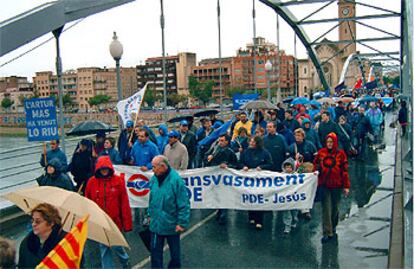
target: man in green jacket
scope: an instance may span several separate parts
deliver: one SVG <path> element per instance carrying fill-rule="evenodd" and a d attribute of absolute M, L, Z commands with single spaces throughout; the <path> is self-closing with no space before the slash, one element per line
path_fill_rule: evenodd
<path fill-rule="evenodd" d="M 169 246 L 171 259 L 168 268 L 181 268 L 180 247 L 180 234 L 188 227 L 190 219 L 190 203 L 186 188 L 183 180 L 180 176 L 170 165 L 167 158 L 160 154 L 152 159 L 152 167 L 154 174 L 150 181 L 150 195 L 148 211 L 150 219 L 151 243 L 151 262 L 152 268 L 163 268 L 163 249 L 165 238 Z"/>

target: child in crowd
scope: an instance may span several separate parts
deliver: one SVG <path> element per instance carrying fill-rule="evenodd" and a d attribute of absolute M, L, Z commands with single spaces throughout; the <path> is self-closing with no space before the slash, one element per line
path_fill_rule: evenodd
<path fill-rule="evenodd" d="M 288 236 L 292 230 L 292 229 L 296 228 L 298 221 L 298 210 L 284 210 L 286 211 L 282 211 L 283 221 L 284 225 L 285 225 L 283 233 Z M 283 172 L 286 173 L 290 174 L 295 173 L 295 160 L 292 158 L 288 158 L 283 162 L 282 167 Z"/>

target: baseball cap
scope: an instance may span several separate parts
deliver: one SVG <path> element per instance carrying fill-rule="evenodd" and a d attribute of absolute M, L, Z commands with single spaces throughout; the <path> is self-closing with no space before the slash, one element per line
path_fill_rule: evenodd
<path fill-rule="evenodd" d="M 180 123 L 180 125 L 184 125 L 188 126 L 188 121 L 186 120 L 181 120 Z"/>
<path fill-rule="evenodd" d="M 175 130 L 171 130 L 168 134 L 169 139 L 170 138 L 172 137 L 179 138 L 180 136 L 179 132 Z"/>
<path fill-rule="evenodd" d="M 126 123 L 126 128 L 130 128 L 133 127 L 134 124 L 132 120 L 128 120 Z"/>

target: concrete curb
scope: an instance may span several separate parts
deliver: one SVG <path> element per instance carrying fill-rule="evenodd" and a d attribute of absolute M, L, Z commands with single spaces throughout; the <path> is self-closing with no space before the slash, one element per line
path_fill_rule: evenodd
<path fill-rule="evenodd" d="M 402 158 L 401 137 L 397 131 L 396 137 L 395 160 L 394 183 L 394 192 L 392 206 L 392 216 L 391 225 L 390 242 L 389 249 L 388 268 L 404 268 L 404 222 L 403 188 L 402 167 Z"/>

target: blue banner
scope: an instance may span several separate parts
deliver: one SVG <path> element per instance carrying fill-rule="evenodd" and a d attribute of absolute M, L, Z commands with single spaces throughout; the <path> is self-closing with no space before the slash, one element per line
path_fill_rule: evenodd
<path fill-rule="evenodd" d="M 56 114 L 55 99 L 50 97 L 51 98 L 41 98 L 26 100 L 24 101 L 24 105 L 26 116 L 26 124 L 28 141 L 48 141 L 56 139 L 59 139 L 58 128 Z"/>
<path fill-rule="evenodd" d="M 236 94 L 234 95 L 233 96 L 233 109 L 236 110 L 240 109 L 241 106 L 246 103 L 253 100 L 258 100 L 259 98 L 259 94 Z"/>

